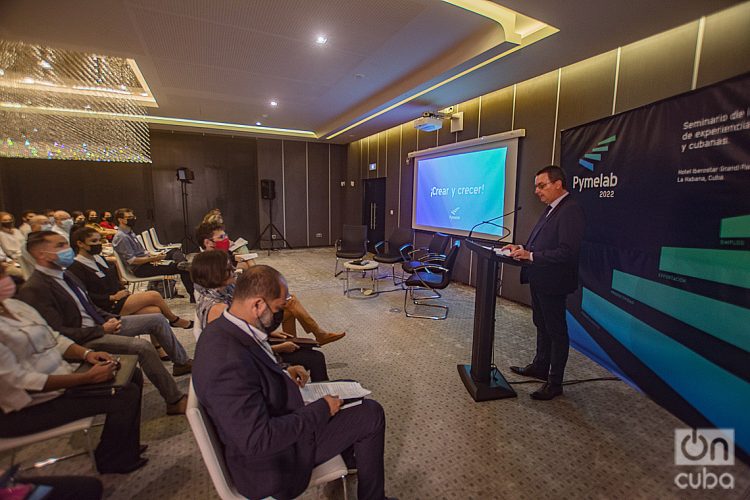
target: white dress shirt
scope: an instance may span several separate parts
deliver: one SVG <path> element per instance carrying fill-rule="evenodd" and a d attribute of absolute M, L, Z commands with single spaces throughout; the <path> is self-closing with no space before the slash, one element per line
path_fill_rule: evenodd
<path fill-rule="evenodd" d="M 9 233 L 4 230 L 0 230 L 0 245 L 7 256 L 15 260 L 20 258 L 23 246 L 25 245 L 26 239 L 19 229 L 13 228 L 10 233 Z"/>
<path fill-rule="evenodd" d="M 55 279 L 55 280 L 74 300 L 79 310 L 82 320 L 81 327 L 89 327 L 96 326 L 97 324 L 84 308 L 74 291 L 69 286 L 63 279 L 63 271 L 58 269 L 52 269 L 36 265 L 35 268 L 37 271 L 47 275 Z"/>
<path fill-rule="evenodd" d="M 69 242 L 70 238 L 70 233 L 63 228 L 56 224 L 54 224 L 51 230 L 52 231 L 62 236 Z"/>
<path fill-rule="evenodd" d="M 223 314 L 225 318 L 234 324 L 248 335 L 253 338 L 256 342 L 269 356 L 273 361 L 276 365 L 278 362 L 269 342 L 268 341 L 268 335 L 250 324 L 244 320 L 237 317 L 230 313 L 228 309 L 226 309 Z"/>
<path fill-rule="evenodd" d="M 0 315 L 0 408 L 6 413 L 17 411 L 29 406 L 51 400 L 62 394 L 63 390 L 42 392 L 49 375 L 61 375 L 73 373 L 73 368 L 61 357 L 73 342 L 52 329 L 34 308 L 21 301 L 13 299 L 5 299 L 2 304 L 16 319 Z"/>

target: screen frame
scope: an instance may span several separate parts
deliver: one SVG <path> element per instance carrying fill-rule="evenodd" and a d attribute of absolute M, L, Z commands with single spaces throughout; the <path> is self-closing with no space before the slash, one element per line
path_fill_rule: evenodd
<path fill-rule="evenodd" d="M 519 139 L 525 136 L 525 129 L 514 130 L 473 139 L 412 152 L 407 155 L 407 159 L 413 162 L 412 211 L 412 229 L 433 232 L 441 232 L 448 235 L 467 237 L 471 231 L 460 229 L 453 229 L 442 227 L 429 226 L 417 223 L 416 218 L 419 161 L 433 158 L 450 156 L 498 148 L 507 147 L 505 171 L 505 194 L 503 210 L 503 214 L 516 210 L 517 206 L 516 192 L 517 180 Z M 513 241 L 515 221 L 515 213 L 502 223 L 511 232 L 504 237 L 482 231 L 482 226 L 477 227 L 472 234 L 472 238 L 494 241 Z"/>

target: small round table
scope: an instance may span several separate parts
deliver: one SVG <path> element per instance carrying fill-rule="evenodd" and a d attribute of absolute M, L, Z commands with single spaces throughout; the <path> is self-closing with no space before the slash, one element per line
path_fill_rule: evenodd
<path fill-rule="evenodd" d="M 376 297 L 378 294 L 376 274 L 379 267 L 379 263 L 368 260 L 362 260 L 360 261 L 352 261 L 343 263 L 346 273 L 344 289 L 344 294 L 349 298 L 355 298 L 360 299 Z M 370 272 L 371 284 L 371 288 L 357 287 L 349 287 L 350 272 L 361 272 L 364 276 L 368 271 Z M 355 291 L 359 291 L 359 294 L 351 294 Z"/>

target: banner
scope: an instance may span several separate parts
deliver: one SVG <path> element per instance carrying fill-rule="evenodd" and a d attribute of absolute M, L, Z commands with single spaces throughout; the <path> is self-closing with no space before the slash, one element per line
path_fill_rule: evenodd
<path fill-rule="evenodd" d="M 643 392 L 692 427 L 734 428 L 738 456 L 747 462 L 750 455 L 750 74 L 723 82 L 562 132 L 561 164 L 568 178 L 568 188 L 584 209 L 587 225 L 581 256 L 581 287 L 568 301 L 568 322 L 573 346 Z"/>

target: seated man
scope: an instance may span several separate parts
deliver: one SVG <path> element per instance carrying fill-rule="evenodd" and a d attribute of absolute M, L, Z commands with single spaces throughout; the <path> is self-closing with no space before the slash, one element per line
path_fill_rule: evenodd
<path fill-rule="evenodd" d="M 30 222 L 36 215 L 35 211 L 27 210 L 21 213 L 22 224 L 18 228 L 21 232 L 25 238 L 31 230 L 31 226 Z"/>
<path fill-rule="evenodd" d="M 301 303 L 295 295 L 292 295 L 286 306 L 281 326 L 283 331 L 296 338 L 296 321 L 299 321 L 306 333 L 312 333 L 320 346 L 339 340 L 345 336 L 345 332 L 334 333 L 323 330 Z M 209 250 L 222 250 L 228 252 L 231 242 L 222 225 L 207 223 L 202 223 L 196 230 L 196 239 L 202 251 Z M 251 265 L 242 265 L 247 263 L 235 264 L 240 269 L 248 269 Z"/>
<path fill-rule="evenodd" d="M 358 469 L 358 499 L 363 500 L 384 499 L 384 466 L 383 462 L 385 419 L 382 407 L 374 400 L 364 400 L 363 404 L 339 411 L 342 403 L 338 397 L 327 396 L 305 407 L 297 385 L 304 385 L 307 380 L 306 372 L 299 366 L 287 367 L 277 364 L 267 340 L 265 328 L 273 322 L 274 314 L 285 307 L 288 293 L 286 282 L 279 272 L 269 266 L 257 265 L 244 272 L 238 279 L 231 307 L 207 326 L 198 341 L 193 377 L 196 393 L 215 425 L 224 447 L 224 455 L 233 481 L 240 493 L 251 498 L 293 498 L 305 491 L 314 467 L 343 452 L 353 451 Z"/>
<path fill-rule="evenodd" d="M 148 459 L 141 458 L 140 424 L 142 378 L 140 370 L 136 370 L 131 382 L 112 395 L 88 395 L 78 394 L 74 397 L 64 391 L 68 388 L 107 381 L 114 376 L 116 366 L 109 354 L 81 347 L 51 328 L 33 308 L 22 302 L 11 298 L 15 291 L 15 287 L 0 265 L 0 388 L 0 437 L 6 438 L 22 436 L 52 428 L 86 417 L 105 413 L 106 418 L 100 442 L 95 451 L 95 459 L 99 473 L 127 473 L 144 466 Z M 63 358 L 75 361 L 87 361 L 95 366 L 85 373 L 73 373 L 73 369 Z"/>
<path fill-rule="evenodd" d="M 178 376 L 190 373 L 192 364 L 183 347 L 175 337 L 166 319 L 160 314 L 147 314 L 120 318 L 99 308 L 92 303 L 79 279 L 66 270 L 74 261 L 74 252 L 65 239 L 51 231 L 42 231 L 29 234 L 27 250 L 36 263 L 34 272 L 18 293 L 18 298 L 35 308 L 52 328 L 80 344 L 90 348 L 101 348 L 113 353 L 137 354 L 144 372 L 157 388 L 167 404 L 167 414 L 180 414 L 185 412 L 187 400 L 164 367 L 154 347 L 146 340 L 131 338 L 139 335 L 150 334 L 156 337 L 174 363 L 173 375 Z"/>
<path fill-rule="evenodd" d="M 167 253 L 160 253 L 153 256 L 148 253 L 138 240 L 134 231 L 137 219 L 134 214 L 132 209 L 126 208 L 116 210 L 115 215 L 118 225 L 118 231 L 112 241 L 115 250 L 126 264 L 130 266 L 131 270 L 135 276 L 144 277 L 179 274 L 189 296 L 190 302 L 194 304 L 194 288 L 188 270 L 180 266 L 175 262 L 168 264 L 159 264 L 159 261 L 169 258 L 175 261 L 185 261 L 184 256 L 177 250 L 171 250 Z"/>
<path fill-rule="evenodd" d="M 62 236 L 69 241 L 70 231 L 74 225 L 74 221 L 70 214 L 63 210 L 58 210 L 54 212 L 54 224 L 51 230 Z"/>

